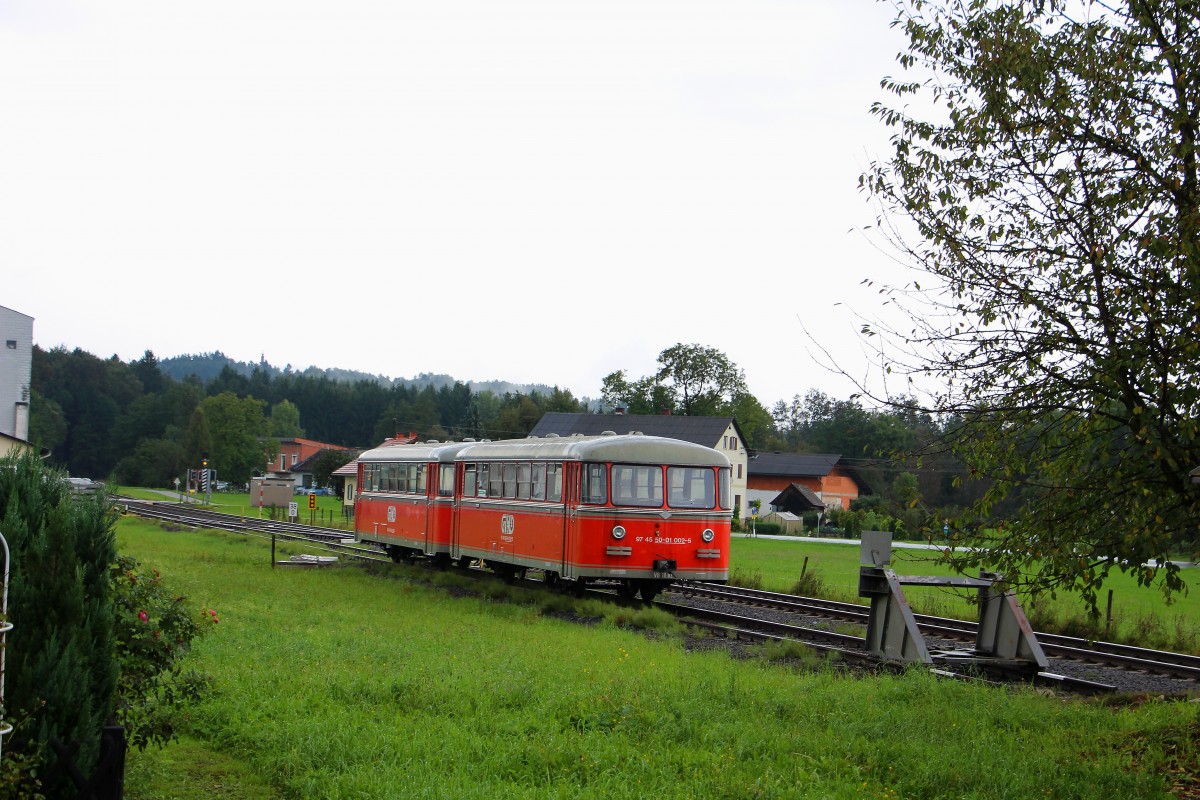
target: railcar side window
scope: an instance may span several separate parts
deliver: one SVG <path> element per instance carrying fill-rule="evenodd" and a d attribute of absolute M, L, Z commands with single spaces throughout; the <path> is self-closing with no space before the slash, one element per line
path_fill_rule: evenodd
<path fill-rule="evenodd" d="M 426 464 L 420 464 L 418 465 L 410 465 L 410 470 L 409 491 L 424 495 L 427 491 L 426 476 Z M 413 486 L 414 470 L 415 472 L 415 487 Z"/>
<path fill-rule="evenodd" d="M 531 499 L 538 500 L 546 500 L 546 465 L 541 463 L 536 463 L 531 466 Z"/>
<path fill-rule="evenodd" d="M 516 477 L 516 497 L 519 499 L 531 499 L 532 465 L 528 463 L 521 463 L 516 465 L 517 476 Z"/>
<path fill-rule="evenodd" d="M 504 465 L 500 463 L 489 464 L 489 479 L 488 496 L 493 497 L 503 497 L 503 469 Z"/>
<path fill-rule="evenodd" d="M 462 496 L 467 497 L 476 496 L 477 492 L 476 475 L 476 464 L 466 464 L 464 468 L 464 478 L 462 490 Z"/>
<path fill-rule="evenodd" d="M 438 495 L 443 497 L 452 496 L 453 490 L 454 468 L 452 464 L 442 464 L 439 468 Z"/>
<path fill-rule="evenodd" d="M 486 498 L 489 494 L 490 480 L 488 464 L 482 463 L 478 465 L 478 481 L 477 496 Z"/>
<path fill-rule="evenodd" d="M 663 499 L 663 475 L 661 466 L 633 465 L 614 464 L 611 469 L 612 499 L 614 505 L 644 507 L 661 507 Z"/>
<path fill-rule="evenodd" d="M 606 479 L 607 473 L 605 464 L 585 464 L 582 471 L 581 484 L 581 502 L 593 504 L 604 504 L 607 499 L 607 492 Z"/>
<path fill-rule="evenodd" d="M 562 473 L 563 469 L 562 464 L 548 464 L 546 468 L 547 469 L 546 492 L 546 499 L 552 502 L 561 502 L 562 498 Z"/>
<path fill-rule="evenodd" d="M 515 463 L 505 463 L 503 466 L 503 481 L 504 485 L 503 494 L 504 498 L 516 498 L 517 494 L 516 482 L 517 466 Z"/>
<path fill-rule="evenodd" d="M 716 477 L 712 468 L 708 467 L 667 467 L 669 488 L 668 505 L 674 508 L 713 508 L 716 504 Z"/>

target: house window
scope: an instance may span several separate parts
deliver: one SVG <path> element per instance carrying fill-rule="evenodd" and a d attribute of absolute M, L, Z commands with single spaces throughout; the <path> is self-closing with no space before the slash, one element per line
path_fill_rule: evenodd
<path fill-rule="evenodd" d="M 286 454 L 280 454 L 280 470 L 286 470 Z"/>
<path fill-rule="evenodd" d="M 6 345 L 7 349 L 13 350 L 17 350 L 17 340 L 6 340 Z"/>
<path fill-rule="evenodd" d="M 295 466 L 297 462 L 298 458 L 298 454 L 293 453 L 291 456 L 291 462 L 292 466 Z"/>
<path fill-rule="evenodd" d="M 743 475 L 743 466 L 742 464 L 738 464 L 737 469 L 737 479 L 741 479 Z"/>

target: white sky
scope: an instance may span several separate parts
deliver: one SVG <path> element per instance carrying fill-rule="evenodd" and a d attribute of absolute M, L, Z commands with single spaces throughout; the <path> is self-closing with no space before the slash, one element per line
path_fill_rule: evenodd
<path fill-rule="evenodd" d="M 867 112 L 902 45 L 889 5 L 870 0 L 492 0 L 0 0 L 0 304 L 34 317 L 35 342 L 132 360 L 151 348 L 160 358 L 219 350 L 238 360 L 353 369 L 405 378 L 423 372 L 564 386 L 579 396 L 599 397 L 601 377 L 622 367 L 634 378 L 653 373 L 658 352 L 680 341 L 718 348 L 744 369 L 750 389 L 765 406 L 815 387 L 844 398 L 852 389 L 813 364 L 800 320 L 856 374 L 867 368 L 846 305 L 873 315 L 878 296 L 858 284 L 896 268 L 853 228 L 871 224 L 873 213 L 856 181 L 870 159 L 886 155 L 887 132 Z"/>

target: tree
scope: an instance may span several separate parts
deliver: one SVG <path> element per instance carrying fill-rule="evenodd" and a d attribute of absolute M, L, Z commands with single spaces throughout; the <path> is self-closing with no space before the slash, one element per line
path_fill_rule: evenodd
<path fill-rule="evenodd" d="M 333 472 L 351 461 L 357 457 L 357 451 L 328 449 L 323 449 L 316 455 L 311 464 L 314 484 L 321 487 L 330 486 Z"/>
<path fill-rule="evenodd" d="M 893 131 L 894 153 L 865 172 L 860 183 L 880 203 L 883 228 L 924 278 L 887 290 L 914 329 L 867 323 L 864 334 L 883 333 L 883 369 L 931 385 L 922 409 L 958 418 L 945 441 L 989 487 L 963 521 L 978 530 L 977 549 L 956 552 L 959 566 L 993 565 L 1026 581 L 1032 590 L 1072 587 L 1095 609 L 1096 591 L 1113 568 L 1133 573 L 1144 586 L 1158 582 L 1168 594 L 1183 587 L 1176 567 L 1143 566 L 1194 540 L 1200 500 L 1186 473 L 1200 462 L 1200 161 L 1200 6 L 1151 0 L 1069 6 L 1060 2 L 1004 3 L 897 0 L 897 21 L 909 38 L 899 63 L 917 77 L 882 81 L 896 103 L 875 105 L 872 112 Z M 997 514 L 1000 502 L 1018 496 L 1015 512 Z M 906 217 L 915 228 L 901 233 L 899 219 Z"/>
<path fill-rule="evenodd" d="M 304 436 L 304 431 L 300 424 L 300 412 L 298 407 L 291 402 L 285 399 L 271 407 L 269 426 L 269 434 L 276 438 L 295 438 Z M 262 371 L 256 371 L 257 375 Z"/>
<path fill-rule="evenodd" d="M 669 382 L 678 400 L 680 412 L 685 415 L 716 415 L 735 401 L 738 396 L 749 394 L 745 382 L 744 371 L 732 363 L 725 354 L 711 347 L 680 343 L 664 350 L 658 356 L 659 369 L 655 377 L 658 382 Z"/>
<path fill-rule="evenodd" d="M 50 755 L 48 741 L 81 742 L 75 762 L 89 775 L 99 755 L 101 728 L 115 707 L 119 677 L 109 565 L 117 558 L 114 530 L 116 515 L 109 499 L 102 494 L 75 499 L 63 473 L 46 470 L 35 455 L 0 458 L 0 526 L 10 547 L 9 612 L 14 628 L 8 635 L 4 716 L 16 725 L 11 743 L 5 740 L 6 761 L 16 753 Z M 60 776 L 58 785 L 46 785 L 46 796 L 69 796 L 65 776 Z"/>
<path fill-rule="evenodd" d="M 765 440 L 769 436 L 772 421 L 769 413 L 747 389 L 743 371 L 717 349 L 696 344 L 678 344 L 662 351 L 658 357 L 659 368 L 655 374 L 631 382 L 623 369 L 603 377 L 602 397 L 607 406 L 624 408 L 629 414 L 658 414 L 664 411 L 689 416 L 731 416 L 737 419 L 744 433 L 753 442 Z"/>
<path fill-rule="evenodd" d="M 624 370 L 619 370 L 605 376 L 602 380 L 601 392 L 604 403 L 611 408 L 623 408 L 626 413 L 638 415 L 661 413 L 666 410 L 674 410 L 676 404 L 672 388 L 661 384 L 654 376 L 646 376 L 635 381 L 629 381 Z"/>
<path fill-rule="evenodd" d="M 278 455 L 278 441 L 267 438 L 267 420 L 264 413 L 265 402 L 248 397 L 240 399 L 231 392 L 223 392 L 215 396 L 206 398 L 201 406 L 211 438 L 210 467 L 217 470 L 222 479 L 235 483 L 248 483 L 252 476 L 262 471 L 265 465 Z"/>

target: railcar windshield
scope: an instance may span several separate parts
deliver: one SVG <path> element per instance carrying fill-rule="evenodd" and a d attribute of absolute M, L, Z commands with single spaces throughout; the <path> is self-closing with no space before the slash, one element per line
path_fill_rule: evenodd
<path fill-rule="evenodd" d="M 615 464 L 611 466 L 612 504 L 619 506 L 650 507 L 661 508 L 663 501 L 663 471 L 661 466 Z"/>
<path fill-rule="evenodd" d="M 667 471 L 669 491 L 668 496 L 668 505 L 673 508 L 713 508 L 717 505 L 716 474 L 712 467 L 668 467 Z"/>

